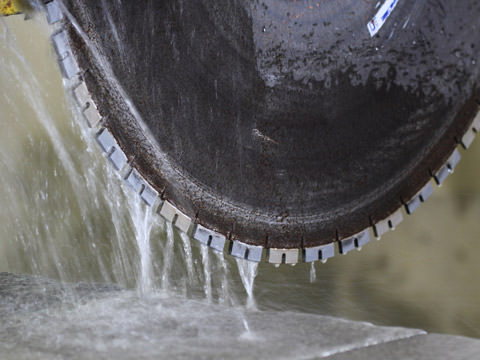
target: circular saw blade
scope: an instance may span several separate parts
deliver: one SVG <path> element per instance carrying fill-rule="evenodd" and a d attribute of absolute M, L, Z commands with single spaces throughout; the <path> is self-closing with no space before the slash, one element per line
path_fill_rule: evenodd
<path fill-rule="evenodd" d="M 406 204 L 411 210 L 427 196 L 432 175 L 440 181 L 458 160 L 455 148 L 465 134 L 474 130 L 472 122 L 478 110 L 478 94 L 480 37 L 474 35 L 480 25 L 480 5 L 476 0 L 427 2 L 387 0 L 380 4 L 376 1 L 332 0 L 322 2 L 269 0 L 261 1 L 143 1 L 116 3 L 65 0 L 63 5 L 67 15 L 66 28 L 81 75 L 108 129 L 132 166 L 174 209 L 162 209 L 174 219 L 191 218 L 202 228 L 213 230 L 245 245 L 283 249 L 312 248 L 349 238 L 358 248 L 364 230 L 373 225 L 377 236 L 400 222 L 397 210 Z M 344 251 L 352 244 L 339 242 Z"/>

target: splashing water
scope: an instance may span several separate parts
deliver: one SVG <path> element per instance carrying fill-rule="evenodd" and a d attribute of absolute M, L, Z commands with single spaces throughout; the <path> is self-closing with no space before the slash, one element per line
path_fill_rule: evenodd
<path fill-rule="evenodd" d="M 316 270 L 314 262 L 312 262 L 310 266 L 310 283 L 314 283 L 315 282 L 317 277 L 316 272 Z"/>
<path fill-rule="evenodd" d="M 206 299 L 210 302 L 212 301 L 212 285 L 210 261 L 210 254 L 209 256 L 210 251 L 207 247 L 203 246 L 201 248 L 202 261 L 204 272 L 205 281 L 204 288 L 205 295 Z"/>
<path fill-rule="evenodd" d="M 140 203 L 139 199 L 129 199 L 133 205 L 133 209 L 131 210 L 133 223 L 135 230 L 135 234 L 139 250 L 141 272 L 140 270 L 139 291 L 144 294 L 153 291 L 152 264 L 150 240 L 153 223 L 151 213 L 151 208 Z"/>
<path fill-rule="evenodd" d="M 6 202 L 1 212 L 3 224 L 2 239 L 14 239 L 11 243 L 0 242 L 0 271 L 36 274 L 60 279 L 64 282 L 91 281 L 114 283 L 130 288 L 136 288 L 144 297 L 157 289 L 174 290 L 179 286 L 182 293 L 198 294 L 197 287 L 209 301 L 215 301 L 214 294 L 218 293 L 218 302 L 234 303 L 230 290 L 232 278 L 228 263 L 221 254 L 211 259 L 210 250 L 202 248 L 200 254 L 194 254 L 190 238 L 185 234 L 178 235 L 183 251 L 175 251 L 176 235 L 171 223 L 166 223 L 127 186 L 102 153 L 95 139 L 95 130 L 89 128 L 70 91 L 78 81 L 62 79 L 49 38 L 52 30 L 48 27 L 43 14 L 34 20 L 26 22 L 19 18 L 2 19 L 0 24 L 1 58 L 0 80 L 5 89 L 0 105 L 3 109 L 2 120 L 9 123 L 7 131 L 0 135 L 3 150 L 0 155 L 0 178 L 4 184 L 0 189 L 0 195 Z M 219 265 L 218 280 L 212 277 L 212 267 Z M 18 188 L 27 181 L 33 181 Z"/>
<path fill-rule="evenodd" d="M 170 274 L 172 266 L 172 262 L 174 246 L 175 236 L 173 226 L 170 222 L 166 222 L 167 236 L 167 241 L 163 249 L 163 259 L 162 282 L 162 286 L 161 284 L 163 290 L 168 290 L 170 286 L 169 277 L 170 279 Z"/>
<path fill-rule="evenodd" d="M 190 241 L 190 239 L 187 234 L 186 234 L 182 232 L 180 235 L 182 242 L 184 252 L 184 256 L 186 268 L 187 270 L 188 282 L 191 284 L 194 280 L 194 269 L 193 264 L 192 251 Z"/>
<path fill-rule="evenodd" d="M 236 259 L 238 270 L 240 277 L 248 296 L 246 305 L 248 309 L 256 309 L 256 302 L 254 296 L 254 284 L 257 273 L 258 267 L 258 263 L 245 260 L 241 259 Z"/>
<path fill-rule="evenodd" d="M 229 299 L 232 305 L 236 304 L 235 303 L 234 299 L 231 297 L 230 292 L 230 287 L 229 283 L 230 275 L 227 262 L 225 260 L 225 256 L 223 252 L 215 252 L 215 253 L 223 271 L 223 276 L 221 282 L 221 290 L 222 290 L 219 298 L 219 302 L 222 303 L 228 303 Z"/>
<path fill-rule="evenodd" d="M 240 340 L 249 341 L 259 341 L 260 339 L 259 335 L 255 334 L 253 331 L 251 331 L 250 327 L 246 318 L 243 318 L 243 325 L 245 329 L 245 330 L 240 336 Z"/>

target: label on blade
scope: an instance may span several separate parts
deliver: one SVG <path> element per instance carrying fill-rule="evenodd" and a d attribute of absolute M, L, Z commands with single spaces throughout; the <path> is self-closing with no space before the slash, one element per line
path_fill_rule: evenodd
<path fill-rule="evenodd" d="M 387 19 L 391 14 L 396 6 L 399 0 L 387 0 L 380 8 L 376 14 L 371 21 L 367 25 L 369 32 L 372 38 L 376 34 L 385 23 Z"/>

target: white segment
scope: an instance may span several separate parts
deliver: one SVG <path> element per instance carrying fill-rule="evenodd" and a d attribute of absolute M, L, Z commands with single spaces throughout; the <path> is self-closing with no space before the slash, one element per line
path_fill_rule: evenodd
<path fill-rule="evenodd" d="M 408 214 L 413 214 L 419 207 L 421 203 L 420 196 L 416 196 L 406 204 L 406 210 Z"/>
<path fill-rule="evenodd" d="M 397 226 L 403 221 L 403 216 L 400 208 L 389 217 L 379 222 L 373 226 L 376 238 L 377 237 L 378 238 L 390 230 L 392 230 Z"/>
<path fill-rule="evenodd" d="M 479 111 L 473 121 L 471 128 L 476 132 L 480 132 L 480 111 Z"/>
<path fill-rule="evenodd" d="M 403 215 L 401 209 L 398 209 L 397 211 L 392 214 L 389 218 L 389 220 L 390 226 L 392 230 L 396 228 L 403 220 Z"/>
<path fill-rule="evenodd" d="M 90 128 L 96 127 L 98 125 L 102 118 L 96 107 L 93 102 L 89 102 L 90 106 L 87 107 L 83 112 L 83 114 Z"/>
<path fill-rule="evenodd" d="M 49 24 L 53 24 L 63 19 L 63 14 L 56 0 L 50 2 L 46 5 L 47 15 L 47 20 Z"/>
<path fill-rule="evenodd" d="M 433 187 L 431 183 L 432 182 L 428 182 L 422 189 L 419 196 L 421 201 L 424 202 L 433 194 Z"/>
<path fill-rule="evenodd" d="M 356 235 L 355 236 L 355 246 L 358 248 L 365 246 L 370 240 L 370 232 L 367 228 L 366 230 Z"/>
<path fill-rule="evenodd" d="M 64 76 L 68 79 L 70 79 L 75 76 L 80 72 L 78 65 L 75 60 L 71 54 L 69 54 L 64 58 L 58 61 L 62 69 Z"/>
<path fill-rule="evenodd" d="M 152 207 L 158 197 L 158 193 L 139 173 L 135 168 L 132 168 L 128 175 L 125 179 L 126 183 L 132 188 L 135 193 L 140 193 L 141 199 L 148 205 Z"/>
<path fill-rule="evenodd" d="M 408 214 L 412 214 L 413 212 L 417 210 L 420 205 L 421 202 L 424 202 L 432 195 L 433 191 L 433 187 L 430 181 L 415 195 L 415 197 L 406 204 L 406 210 Z"/>
<path fill-rule="evenodd" d="M 78 65 L 73 56 L 69 47 L 67 35 L 65 31 L 62 31 L 52 36 L 52 40 L 59 59 L 59 63 L 63 73 L 65 77 L 69 79 L 76 75 L 80 72 Z"/>
<path fill-rule="evenodd" d="M 70 52 L 70 48 L 68 42 L 67 36 L 65 31 L 62 31 L 52 36 L 52 41 L 53 43 L 58 56 L 61 59 L 65 58 Z"/>
<path fill-rule="evenodd" d="M 225 244 L 227 238 L 223 235 L 214 231 L 210 230 L 199 224 L 197 224 L 194 231 L 193 238 L 198 241 L 205 245 L 209 245 L 209 246 L 218 251 L 223 251 Z"/>
<path fill-rule="evenodd" d="M 464 148 L 467 149 L 470 147 L 473 142 L 474 138 L 475 140 L 475 135 L 476 135 L 472 128 L 469 128 L 462 138 L 461 143 Z"/>
<path fill-rule="evenodd" d="M 116 147 L 115 146 L 113 152 L 109 155 L 109 159 L 114 166 L 116 170 L 121 171 L 125 165 L 126 165 L 128 160 L 125 154 L 120 148 Z"/>
<path fill-rule="evenodd" d="M 88 123 L 89 127 L 96 127 L 102 118 L 95 104 L 92 99 L 85 82 L 81 82 L 73 91 L 74 97 L 76 101 L 80 108 L 84 109 L 83 114 L 86 119 Z"/>
<path fill-rule="evenodd" d="M 97 137 L 97 140 L 104 152 L 109 153 L 112 149 L 113 148 L 118 147 L 118 145 L 115 139 L 108 129 L 104 128 L 102 131 Z"/>
<path fill-rule="evenodd" d="M 158 196 L 158 192 L 149 184 L 146 182 L 144 182 L 144 186 L 143 190 L 140 195 L 142 200 L 149 206 L 153 206 L 154 203 Z"/>
<path fill-rule="evenodd" d="M 81 82 L 73 91 L 74 97 L 78 105 L 82 108 L 84 108 L 89 103 L 93 103 L 91 96 L 85 83 L 86 82 Z"/>
<path fill-rule="evenodd" d="M 379 238 L 384 234 L 390 230 L 389 224 L 387 219 L 382 221 L 381 221 L 374 225 L 374 232 L 376 237 Z"/>
<path fill-rule="evenodd" d="M 255 246 L 246 244 L 239 241 L 233 241 L 232 246 L 230 253 L 233 256 L 238 258 L 245 259 L 251 261 L 260 262 L 262 257 L 263 247 L 259 246 Z"/>
<path fill-rule="evenodd" d="M 467 131 L 462 138 L 461 142 L 462 146 L 466 149 L 468 149 L 474 139 L 476 134 L 480 131 L 480 113 L 479 108 L 470 128 Z"/>
<path fill-rule="evenodd" d="M 450 173 L 452 173 L 457 165 L 461 158 L 461 156 L 458 150 L 459 149 L 455 149 L 452 154 L 449 158 L 444 166 L 435 174 L 434 173 L 434 178 L 436 182 L 439 186 L 443 183 Z"/>
<path fill-rule="evenodd" d="M 105 128 L 97 137 L 97 140 L 104 152 L 108 154 L 109 159 L 117 170 L 122 170 L 124 166 L 125 166 L 127 162 L 127 158 L 123 151 L 121 150 L 112 134 Z"/>
<path fill-rule="evenodd" d="M 447 162 L 447 165 L 451 172 L 453 172 L 453 171 L 461 159 L 461 157 L 460 153 L 456 147 L 455 149 L 450 157 Z"/>
<path fill-rule="evenodd" d="M 296 264 L 298 261 L 299 254 L 299 250 L 297 249 L 285 249 L 272 248 L 268 249 L 268 262 L 270 263 L 277 264 L 281 264 L 283 261 L 283 257 L 285 257 L 285 264 Z"/>
<path fill-rule="evenodd" d="M 444 182 L 450 173 L 450 171 L 447 166 L 448 165 L 444 165 L 434 176 L 434 178 L 436 182 L 439 186 Z"/>
<path fill-rule="evenodd" d="M 139 193 L 142 188 L 142 186 L 145 182 L 145 181 L 141 175 L 139 174 L 137 170 L 133 168 L 125 180 L 130 187 L 137 193 Z"/>
<path fill-rule="evenodd" d="M 339 250 L 340 254 L 344 255 L 351 251 L 355 249 L 355 239 L 356 238 L 353 237 L 349 238 L 339 241 Z"/>
<path fill-rule="evenodd" d="M 307 262 L 311 262 L 319 260 L 325 261 L 329 258 L 333 257 L 335 254 L 335 250 L 334 243 L 330 243 L 330 244 L 323 245 L 315 247 L 307 248 L 304 249 L 304 261 Z"/>
<path fill-rule="evenodd" d="M 191 219 L 187 216 L 181 212 L 170 203 L 168 201 L 164 201 L 160 210 L 160 215 L 168 221 L 172 222 L 178 229 L 186 233 L 187 233 L 192 223 Z"/>
<path fill-rule="evenodd" d="M 342 240 L 339 241 L 339 251 L 341 254 L 345 254 L 352 250 L 361 248 L 362 247 L 367 244 L 370 240 L 370 233 L 368 229 L 364 230 L 364 231 L 357 234 L 346 239 Z"/>

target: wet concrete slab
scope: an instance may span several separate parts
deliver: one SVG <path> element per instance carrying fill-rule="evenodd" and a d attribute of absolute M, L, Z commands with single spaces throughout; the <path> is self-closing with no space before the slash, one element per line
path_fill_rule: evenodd
<path fill-rule="evenodd" d="M 66 358 L 129 359 L 134 358 L 151 359 L 164 358 L 185 359 L 189 358 L 212 359 L 311 359 L 327 358 L 335 360 L 362 359 L 474 359 L 474 355 L 480 353 L 480 341 L 452 336 L 428 335 L 422 330 L 393 327 L 380 327 L 369 323 L 350 321 L 332 317 L 288 311 L 272 311 L 248 310 L 243 307 L 222 305 L 169 292 L 159 291 L 140 296 L 136 291 L 122 290 L 115 286 L 96 284 L 63 284 L 53 280 L 30 276 L 0 273 L 0 355 L 1 359 L 49 359 Z"/>
<path fill-rule="evenodd" d="M 428 335 L 416 336 L 406 339 L 384 343 L 379 345 L 362 348 L 328 357 L 329 360 L 378 360 L 382 359 L 397 360 L 408 360 L 412 359 L 427 360 L 451 359 L 462 360 L 478 359 L 480 356 L 480 341 L 475 339 L 446 335 L 430 334 Z"/>

